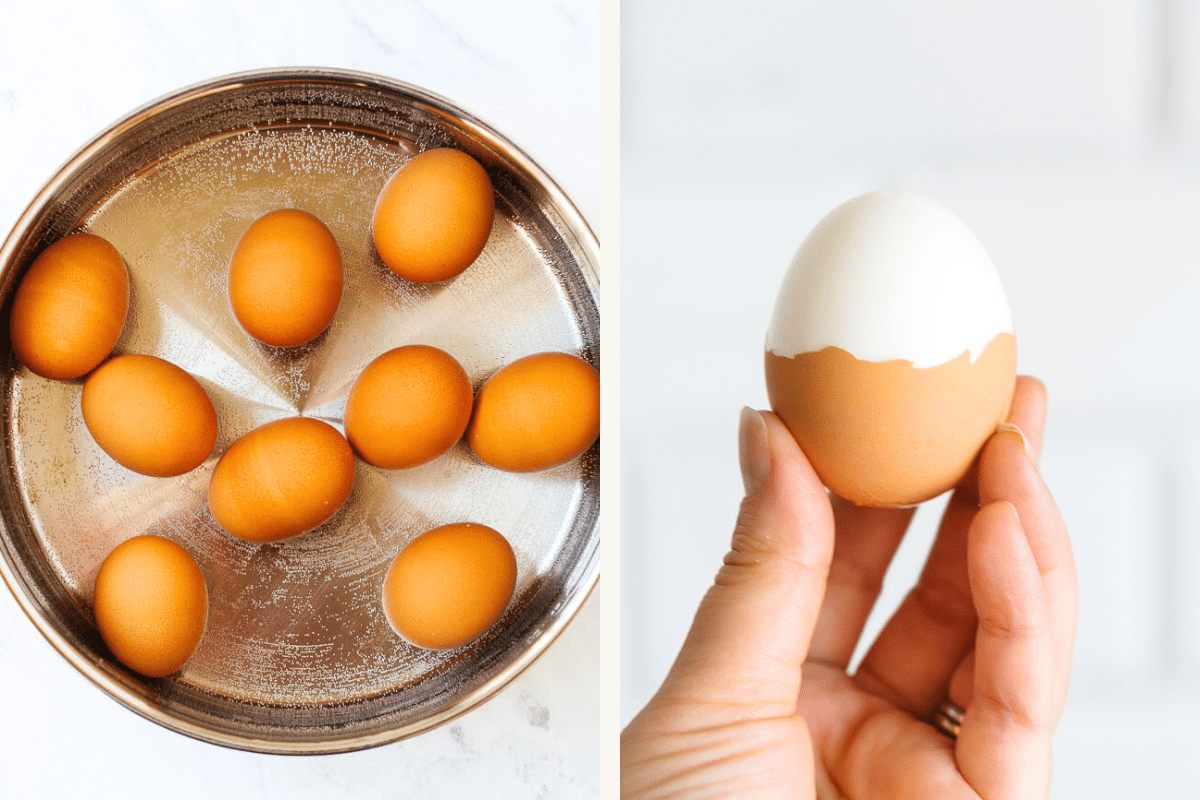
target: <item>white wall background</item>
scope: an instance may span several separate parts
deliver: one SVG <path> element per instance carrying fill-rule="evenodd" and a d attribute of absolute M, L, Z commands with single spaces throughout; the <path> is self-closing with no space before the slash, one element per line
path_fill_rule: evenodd
<path fill-rule="evenodd" d="M 817 220 L 843 200 L 872 188 L 901 187 L 931 195 L 957 213 L 988 247 L 1006 287 L 1017 322 L 1019 370 L 1044 379 L 1051 399 L 1043 468 L 1071 528 L 1080 574 L 1081 604 L 1073 691 L 1056 739 L 1055 798 L 1200 796 L 1200 345 L 1200 3 L 1194 0 L 816 1 L 639 0 L 622 7 L 622 721 L 627 721 L 657 688 L 726 549 L 741 492 L 736 457 L 736 420 L 741 405 L 767 408 L 760 353 L 776 290 L 792 254 Z M 915 579 L 943 501 L 922 509 L 898 557 L 865 637 L 870 638 Z"/>
<path fill-rule="evenodd" d="M 572 197 L 601 238 L 616 233 L 599 219 L 607 178 L 602 169 L 600 4 L 597 0 L 533 0 L 496 4 L 462 0 L 292 0 L 280 3 L 215 0 L 52 2 L 0 2 L 0 235 L 5 237 L 34 195 L 72 153 L 118 118 L 168 92 L 230 72 L 277 66 L 327 66 L 367 71 L 409 82 L 445 96 L 490 123 L 529 153 Z M 430 798 L 587 798 L 599 796 L 608 780 L 598 753 L 604 733 L 595 724 L 611 705 L 610 679 L 601 650 L 599 588 L 574 622 L 540 659 L 491 701 L 453 723 L 404 742 L 356 753 L 314 757 L 279 757 L 237 752 L 187 739 L 135 716 L 90 684 L 45 642 L 6 590 L 0 588 L 0 799 L 87 797 L 129 800 L 175 798 Z"/>

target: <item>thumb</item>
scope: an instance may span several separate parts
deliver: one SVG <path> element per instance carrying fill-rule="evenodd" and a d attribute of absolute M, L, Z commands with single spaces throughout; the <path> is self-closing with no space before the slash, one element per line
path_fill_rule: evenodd
<path fill-rule="evenodd" d="M 834 524 L 830 502 L 822 484 L 784 424 L 773 413 L 742 410 L 739 433 L 739 453 L 746 491 L 728 553 L 713 585 L 702 600 L 685 643 L 659 694 L 678 700 L 737 706 L 743 716 L 752 707 L 754 716 L 793 715 L 801 679 L 801 670 L 821 605 L 833 549 Z"/>

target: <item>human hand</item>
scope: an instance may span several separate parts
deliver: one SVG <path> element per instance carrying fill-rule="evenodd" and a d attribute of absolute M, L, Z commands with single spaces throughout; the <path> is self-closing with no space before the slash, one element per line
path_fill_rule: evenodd
<path fill-rule="evenodd" d="M 845 672 L 890 562 L 914 511 L 867 509 L 829 497 L 782 422 L 772 414 L 743 411 L 739 448 L 746 491 L 728 556 L 700 607 L 683 648 L 659 692 L 622 733 L 622 795 L 629 797 L 704 796 L 899 798 L 1031 798 L 1047 796 L 1050 783 L 1050 737 L 1065 703 L 1074 633 L 1077 582 L 1066 528 L 1037 469 L 1047 400 L 1040 382 L 1019 377 L 1008 425 L 987 441 L 975 468 L 952 494 L 920 580 L 872 644 L 854 676 Z M 966 712 L 956 741 L 939 732 L 928 722 L 946 695 Z"/>

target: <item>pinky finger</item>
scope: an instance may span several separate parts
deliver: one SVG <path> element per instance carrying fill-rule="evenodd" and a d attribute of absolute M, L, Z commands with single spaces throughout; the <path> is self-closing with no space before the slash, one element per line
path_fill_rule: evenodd
<path fill-rule="evenodd" d="M 980 510 L 970 526 L 968 564 L 972 594 L 979 618 L 974 655 L 972 694 L 957 742 L 956 755 L 962 775 L 981 796 L 988 798 L 1047 797 L 1051 774 L 1051 736 L 1055 722 L 1052 635 L 1040 574 L 1015 508 L 1009 503 L 997 500 Z"/>

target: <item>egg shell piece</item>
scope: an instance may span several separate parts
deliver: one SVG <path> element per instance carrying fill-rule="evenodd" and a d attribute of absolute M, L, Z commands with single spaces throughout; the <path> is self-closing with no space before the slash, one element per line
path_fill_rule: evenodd
<path fill-rule="evenodd" d="M 89 432 L 100 447 L 122 466 L 144 475 L 166 477 L 183 474 L 202 464 L 212 452 L 217 438 L 217 416 L 210 398 L 195 378 L 177 366 L 157 357 L 129 353 L 106 361 L 86 379 L 81 396 L 82 415 Z"/>
<path fill-rule="evenodd" d="M 462 438 L 471 415 L 474 395 L 468 375 L 459 363 L 445 351 L 426 345 L 410 345 L 391 350 L 374 359 L 362 372 L 351 388 L 344 413 L 344 425 L 347 437 L 358 456 L 373 466 L 390 469 L 410 468 L 428 462 L 446 452 Z"/>
<path fill-rule="evenodd" d="M 430 283 L 445 281 L 459 274 L 472 264 L 484 249 L 492 228 L 495 204 L 494 191 L 489 177 L 479 162 L 464 152 L 449 148 L 436 148 L 419 153 L 403 164 L 382 189 L 372 216 L 372 235 L 377 252 L 385 265 L 399 276 L 413 282 Z"/>
<path fill-rule="evenodd" d="M 881 362 L 904 359 L 920 369 L 950 362 L 966 349 L 973 363 L 998 333 L 1013 333 L 1012 315 L 995 267 L 979 240 L 956 216 L 932 199 L 910 192 L 884 189 L 857 197 L 832 210 L 808 235 L 792 261 L 781 286 L 766 341 L 766 350 L 784 358 L 837 346 L 862 361 Z"/>
<path fill-rule="evenodd" d="M 52 244 L 35 259 L 16 290 L 10 317 L 10 337 L 17 360 L 39 376 L 57 380 L 72 380 L 87 374 L 108 356 L 120 336 L 128 311 L 130 294 L 128 273 L 121 255 L 108 241 L 94 234 L 81 233 L 68 236 Z"/>
<path fill-rule="evenodd" d="M 539 471 L 566 463 L 586 451 L 598 438 L 600 426 L 600 380 L 598 371 L 583 359 L 568 353 L 549 352 L 526 356 L 500 369 L 485 382 L 476 395 L 474 412 L 467 433 L 468 443 L 479 458 L 490 465 L 508 471 L 521 472 Z"/>
<path fill-rule="evenodd" d="M 782 418 L 824 484 L 836 494 L 859 505 L 878 507 L 904 507 L 921 503 L 954 487 L 964 477 L 983 444 L 1007 417 L 1015 384 L 1016 344 L 1013 334 L 999 333 L 972 364 L 965 349 L 951 362 L 930 368 L 916 368 L 906 361 L 870 362 L 858 360 L 844 350 L 832 347 L 788 358 L 766 353 L 766 380 L 771 408 Z"/>
<path fill-rule="evenodd" d="M 445 649 L 462 646 L 478 638 L 500 618 L 513 595 L 517 573 L 515 555 L 507 540 L 491 527 L 475 523 L 457 523 L 436 528 L 417 537 L 404 548 L 390 566 L 383 586 L 383 604 L 388 621 L 402 638 L 416 646 L 428 649 Z"/>
<path fill-rule="evenodd" d="M 209 506 L 213 519 L 222 529 L 239 538 L 255 542 L 272 542 L 298 535 L 319 526 L 333 516 L 349 497 L 355 477 L 355 457 L 346 439 L 336 428 L 320 420 L 304 417 L 290 417 L 260 426 L 233 443 L 221 457 L 214 469 L 209 486 Z"/>
<path fill-rule="evenodd" d="M 343 264 L 336 240 L 327 227 L 312 214 L 298 209 L 281 209 L 267 214 L 255 221 L 241 237 L 231 258 L 228 282 L 231 309 L 239 323 L 249 335 L 266 344 L 282 348 L 302 345 L 313 340 L 327 328 L 335 315 L 342 295 L 344 278 Z"/>
<path fill-rule="evenodd" d="M 195 560 L 183 547 L 164 537 L 153 535 L 141 535 L 128 540 L 117 546 L 102 563 L 94 584 L 93 605 L 96 622 L 102 638 L 117 659 L 132 670 L 149 677 L 163 677 L 178 671 L 191 656 L 202 639 L 207 620 L 208 596 L 204 576 Z"/>

